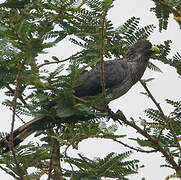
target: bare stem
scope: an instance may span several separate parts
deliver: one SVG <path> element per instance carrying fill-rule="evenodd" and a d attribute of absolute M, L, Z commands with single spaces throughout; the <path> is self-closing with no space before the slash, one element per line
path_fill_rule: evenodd
<path fill-rule="evenodd" d="M 107 9 L 104 13 L 104 14 L 102 18 L 101 36 L 101 40 L 100 53 L 100 64 L 101 76 L 101 80 L 102 92 L 104 99 L 104 108 L 107 109 L 106 95 L 105 90 L 106 84 L 105 84 L 104 69 L 104 47 L 105 35 L 104 31 L 105 33 L 105 25 L 106 21 Z"/>
<path fill-rule="evenodd" d="M 159 104 L 160 103 L 157 103 L 156 99 L 155 99 L 147 87 L 145 83 L 140 80 L 140 82 L 145 89 L 148 94 L 148 95 L 156 106 L 160 112 L 162 116 L 164 119 L 165 120 L 166 120 L 166 116 L 165 116 L 161 107 Z"/>
<path fill-rule="evenodd" d="M 48 62 L 41 64 L 38 66 L 37 67 L 38 69 L 46 65 L 52 64 L 56 64 L 64 62 L 69 60 L 73 57 L 78 55 L 85 51 L 86 50 L 81 50 L 83 51 L 80 51 L 63 60 L 60 60 L 52 62 Z"/>
<path fill-rule="evenodd" d="M 157 139 L 148 134 L 144 129 L 142 129 L 133 122 L 132 121 L 128 121 L 124 116 L 119 114 L 115 114 L 114 112 L 111 112 L 109 115 L 112 119 L 120 123 L 122 122 L 127 125 L 131 127 L 136 130 L 137 130 L 137 132 L 146 138 L 152 143 L 155 145 L 155 150 L 156 150 L 162 153 L 168 162 L 172 165 L 173 169 L 175 169 L 177 173 L 178 171 L 179 173 L 180 169 L 179 164 L 178 166 L 174 159 L 160 144 Z"/>
<path fill-rule="evenodd" d="M 27 109 L 30 109 L 28 105 L 21 95 L 18 94 L 18 97 L 19 99 L 24 105 Z M 15 92 L 10 86 L 11 85 L 7 84 L 6 87 L 13 95 Z"/>
<path fill-rule="evenodd" d="M 10 149 L 11 149 L 15 164 L 16 164 L 17 169 L 18 173 L 22 180 L 24 180 L 23 173 L 23 171 L 22 171 L 16 158 L 16 154 L 14 149 L 13 138 L 14 140 L 13 135 L 14 125 L 15 121 L 16 111 L 17 100 L 19 96 L 18 93 L 19 88 L 21 84 L 21 80 L 23 68 L 24 68 L 25 60 L 21 63 L 21 65 L 17 75 L 16 82 L 16 87 L 14 92 L 13 107 L 12 123 L 11 126 L 10 138 L 9 145 Z"/>
<path fill-rule="evenodd" d="M 119 140 L 115 139 L 112 140 L 120 144 L 121 144 L 126 147 L 128 147 L 130 149 L 134 150 L 138 152 L 149 153 L 157 152 L 158 150 L 155 149 L 153 150 L 148 151 L 136 148 L 133 147 L 126 144 Z"/>
<path fill-rule="evenodd" d="M 55 139 L 51 139 L 53 140 L 51 141 L 50 145 L 52 148 L 52 153 L 51 151 L 52 156 L 50 160 L 49 168 L 48 179 L 49 180 L 50 180 L 51 176 L 52 169 L 54 169 L 54 175 L 53 179 L 56 180 L 64 180 L 61 170 L 60 159 L 60 146 L 59 142 Z M 48 135 L 52 135 L 51 136 L 55 135 L 54 130 L 52 129 L 50 130 L 48 130 Z M 59 127 L 57 127 L 56 131 L 58 132 Z"/>
<path fill-rule="evenodd" d="M 83 104 L 87 104 L 89 102 L 86 100 L 73 95 L 73 98 L 79 101 L 80 102 L 85 103 Z M 105 112 L 105 110 L 100 108 L 100 107 L 93 105 L 92 106 L 93 108 L 101 112 Z"/>
<path fill-rule="evenodd" d="M 162 109 L 160 105 L 159 104 L 153 96 L 146 85 L 146 84 L 141 81 L 140 81 L 143 86 L 147 92 L 149 96 L 152 100 L 160 112 L 163 118 L 167 124 L 167 128 L 168 126 L 173 136 L 179 150 L 181 153 L 181 147 L 177 137 L 176 137 L 173 127 L 171 119 L 169 122 L 168 120 L 164 114 Z M 163 128 L 160 132 L 160 133 L 157 140 L 158 140 L 158 142 L 161 135 L 163 130 L 164 130 Z"/>
<path fill-rule="evenodd" d="M 13 172 L 9 171 L 0 165 L 0 169 L 1 169 L 7 174 L 11 175 L 13 178 L 18 179 L 18 178 Z"/>

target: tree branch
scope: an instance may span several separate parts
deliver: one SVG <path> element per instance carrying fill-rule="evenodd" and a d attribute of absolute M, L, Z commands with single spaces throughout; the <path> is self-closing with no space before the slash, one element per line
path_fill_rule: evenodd
<path fill-rule="evenodd" d="M 149 153 L 157 152 L 159 150 L 154 149 L 156 150 L 152 150 L 148 151 L 136 148 L 133 147 L 126 144 L 119 140 L 115 139 L 112 140 L 118 143 L 123 145 L 124 146 L 129 148 L 130 149 L 134 150 L 138 152 Z"/>
<path fill-rule="evenodd" d="M 52 167 L 54 170 L 54 175 L 53 179 L 56 180 L 64 180 L 63 176 L 62 175 L 60 161 L 60 143 L 54 138 L 53 137 L 51 143 L 50 141 L 50 145 L 52 148 L 52 153 L 51 151 L 52 156 L 50 160 L 49 167 L 48 180 L 50 180 L 51 176 L 52 176 L 51 171 L 52 173 Z M 48 130 L 48 135 L 50 136 L 54 136 L 55 134 L 53 129 L 49 129 L 51 130 Z M 59 128 L 60 127 L 57 127 L 56 132 L 57 133 Z"/>
<path fill-rule="evenodd" d="M 176 136 L 174 131 L 173 126 L 171 121 L 168 121 L 167 117 L 165 116 L 161 107 L 157 102 L 147 87 L 145 83 L 140 80 L 140 82 L 147 92 L 149 96 L 152 100 L 160 112 L 163 118 L 167 124 L 167 125 L 169 128 L 173 136 L 179 150 L 181 153 L 181 147 L 177 137 Z M 160 133 L 157 139 L 159 141 L 161 135 L 163 130 L 165 129 L 163 128 L 160 132 Z"/>
<path fill-rule="evenodd" d="M 19 100 L 23 103 L 26 108 L 30 110 L 29 106 L 26 102 L 21 95 L 18 94 L 18 96 Z M 10 86 L 11 85 L 7 84 L 6 87 L 13 95 L 15 92 Z"/>
<path fill-rule="evenodd" d="M 101 82 L 102 92 L 104 100 L 104 108 L 107 109 L 107 105 L 108 105 L 106 100 L 106 96 L 105 87 L 106 87 L 104 74 L 104 49 L 105 33 L 105 29 L 106 17 L 108 9 L 106 9 L 104 13 L 102 18 L 101 33 L 101 39 L 100 54 L 100 64 Z"/>
<path fill-rule="evenodd" d="M 64 62 L 69 60 L 73 57 L 78 55 L 84 52 L 86 50 L 81 50 L 83 51 L 80 51 L 63 60 L 60 60 L 52 62 L 48 62 L 41 64 L 38 66 L 37 67 L 38 69 L 46 65 L 52 64 L 56 64 Z"/>
<path fill-rule="evenodd" d="M 122 114 L 117 114 L 113 112 L 109 109 L 108 111 L 103 110 L 98 107 L 92 106 L 94 108 L 102 112 L 107 112 L 111 118 L 115 121 L 116 121 L 121 124 L 123 124 L 120 122 L 122 122 L 127 125 L 131 127 L 136 130 L 137 130 L 137 132 L 146 138 L 152 143 L 156 146 L 155 150 L 161 152 L 167 160 L 172 166 L 176 171 L 177 172 L 179 172 L 181 170 L 179 166 L 175 161 L 173 157 L 168 153 L 167 152 L 159 143 L 158 139 L 153 137 L 147 133 L 144 129 L 142 129 L 133 122 L 132 121 L 128 121 L 124 115 Z M 85 100 L 77 97 L 73 96 L 75 99 L 83 103 L 87 103 L 89 102 Z"/>
<path fill-rule="evenodd" d="M 18 162 L 16 158 L 16 154 L 14 149 L 13 138 L 14 140 L 13 135 L 14 125 L 15 121 L 16 111 L 17 100 L 19 96 L 18 94 L 18 90 L 21 84 L 22 72 L 24 67 L 25 61 L 25 59 L 24 59 L 20 66 L 20 68 L 17 75 L 16 82 L 16 87 L 14 92 L 13 107 L 12 123 L 11 126 L 10 138 L 8 144 L 9 142 L 9 146 L 12 152 L 14 160 L 15 163 L 17 168 L 18 174 L 21 178 L 23 180 L 24 180 L 23 173 L 22 169 L 20 167 Z"/>
<path fill-rule="evenodd" d="M 122 114 L 115 114 L 114 112 L 110 112 L 112 113 L 109 113 L 109 116 L 115 121 L 119 122 L 121 125 L 121 121 L 122 122 L 131 127 L 135 129 L 140 134 L 146 138 L 157 147 L 154 149 L 157 150 L 162 153 L 168 162 L 172 165 L 173 169 L 175 169 L 176 172 L 179 172 L 181 170 L 179 166 L 175 161 L 173 157 L 168 153 L 167 152 L 159 143 L 155 138 L 150 135 L 144 130 L 142 129 L 133 122 L 127 120 L 125 116 Z"/>
<path fill-rule="evenodd" d="M 149 90 L 146 85 L 146 83 L 145 83 L 140 80 L 140 82 L 145 89 L 148 94 L 148 95 L 156 106 L 160 112 L 165 121 L 167 120 L 165 115 L 164 114 L 162 109 L 160 105 L 159 106 L 159 102 L 158 104 L 157 102 Z"/>
<path fill-rule="evenodd" d="M 85 103 L 83 104 L 87 104 L 89 102 L 86 100 L 73 95 L 73 98 L 79 101 L 80 102 Z M 100 108 L 100 107 L 93 105 L 92 106 L 93 108 L 101 112 L 105 112 L 105 110 Z"/>
<path fill-rule="evenodd" d="M 0 169 L 1 169 L 6 173 L 12 176 L 13 178 L 18 179 L 18 178 L 13 172 L 9 171 L 0 165 Z"/>

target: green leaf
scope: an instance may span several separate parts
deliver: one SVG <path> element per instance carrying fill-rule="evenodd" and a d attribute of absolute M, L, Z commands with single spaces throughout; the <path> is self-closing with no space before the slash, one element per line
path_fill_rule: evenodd
<path fill-rule="evenodd" d="M 73 115 L 74 113 L 75 115 L 75 110 L 71 107 L 64 107 L 57 109 L 56 113 L 58 113 L 56 115 L 61 118 L 69 117 Z"/>
<path fill-rule="evenodd" d="M 94 114 L 94 113 L 91 108 L 84 104 L 78 103 L 74 105 L 75 108 L 82 112 L 85 112 L 89 114 Z"/>
<path fill-rule="evenodd" d="M 151 81 L 155 79 L 156 78 L 151 78 L 147 79 L 142 79 L 141 81 L 144 83 L 146 83 Z"/>
<path fill-rule="evenodd" d="M 56 61 L 60 61 L 59 60 L 56 56 L 52 56 L 52 59 Z"/>
<path fill-rule="evenodd" d="M 8 29 L 4 26 L 0 26 L 0 31 L 6 31 Z"/>

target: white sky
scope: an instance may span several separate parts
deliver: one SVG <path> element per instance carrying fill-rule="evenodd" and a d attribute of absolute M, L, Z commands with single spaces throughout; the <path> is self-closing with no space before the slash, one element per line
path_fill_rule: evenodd
<path fill-rule="evenodd" d="M 127 1 L 116 0 L 113 8 L 109 12 L 108 18 L 112 20 L 113 24 L 117 27 L 133 16 L 141 18 L 140 25 L 143 26 L 151 24 L 154 24 L 157 28 L 149 39 L 153 44 L 159 44 L 165 41 L 170 39 L 173 41 L 172 46 L 172 55 L 177 51 L 181 53 L 180 46 L 179 47 L 180 42 L 179 27 L 171 15 L 168 30 L 164 31 L 160 34 L 158 31 L 158 21 L 153 13 L 148 10 L 155 5 L 151 0 L 125 0 Z M 160 104 L 166 115 L 169 112 L 170 108 L 165 102 L 165 99 L 180 100 L 181 86 L 177 85 L 181 83 L 181 79 L 179 79 L 177 74 L 174 68 L 168 66 L 160 62 L 151 61 L 160 67 L 163 72 L 162 74 L 147 69 L 144 75 L 143 79 L 152 78 L 154 76 L 155 80 L 149 83 L 148 86 L 150 90 L 156 99 Z M 154 105 L 151 100 L 138 92 L 144 92 L 143 88 L 138 82 L 127 94 L 111 103 L 110 102 L 110 107 L 116 112 L 119 108 L 123 111 L 127 118 L 132 117 L 136 119 L 143 114 L 143 112 L 146 108 L 151 106 L 154 107 Z M 144 164 L 145 168 L 141 168 L 138 175 L 134 175 L 127 177 L 133 180 L 141 180 L 142 176 L 146 178 L 146 180 L 151 180 L 156 179 L 163 180 L 169 175 L 174 172 L 170 170 L 165 168 L 160 168 L 159 165 L 164 163 L 160 153 L 149 154 L 145 154 L 139 153 L 134 152 L 130 159 L 139 159 L 141 163 L 139 164 Z M 111 141 L 105 141 L 93 139 L 92 140 L 88 139 L 79 144 L 79 150 L 68 150 L 69 155 L 74 155 L 79 152 L 91 158 L 98 157 L 103 157 L 107 154 L 113 151 L 119 153 L 129 150 Z M 62 43 L 55 48 L 47 51 L 52 53 L 50 55 L 55 55 L 60 58 L 68 57 L 79 50 L 79 48 L 70 44 Z M 6 107 L 0 105 L 1 123 L 0 132 L 5 131 L 10 131 L 11 121 L 11 114 Z M 130 137 L 135 137 L 135 130 L 129 129 L 124 126 L 119 128 L 119 133 L 124 134 L 128 133 Z M 1 179 L 8 180 L 13 179 L 0 170 Z M 2 91 L 0 91 L 1 95 L 0 101 L 2 101 L 4 97 Z M 20 122 L 16 122 L 16 127 L 20 127 Z M 133 141 L 126 141 L 133 145 Z M 33 135 L 32 137 L 28 140 L 32 140 Z M 42 178 L 43 180 L 47 178 Z"/>

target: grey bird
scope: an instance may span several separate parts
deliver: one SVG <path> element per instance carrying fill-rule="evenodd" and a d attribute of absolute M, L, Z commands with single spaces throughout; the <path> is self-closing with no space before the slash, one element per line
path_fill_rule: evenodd
<path fill-rule="evenodd" d="M 125 94 L 132 86 L 140 80 L 144 73 L 148 64 L 149 59 L 154 51 L 158 50 L 158 48 L 154 46 L 147 40 L 139 40 L 134 44 L 132 45 L 123 59 L 124 60 L 109 60 L 104 62 L 104 72 L 105 86 L 107 97 L 108 102 L 118 98 Z M 95 96 L 102 92 L 101 80 L 101 76 L 100 65 L 98 65 L 89 71 L 82 74 L 78 79 L 81 83 L 79 86 L 74 88 L 74 95 L 78 97 Z M 23 140 L 34 132 L 42 127 L 38 125 L 42 122 L 46 122 L 47 118 L 45 114 L 42 114 L 29 122 L 23 125 L 17 129 L 13 132 L 13 142 L 15 146 L 22 142 Z M 8 141 L 10 136 L 9 135 L 4 138 L 0 140 L 0 149 L 2 149 L 2 152 L 8 152 L 9 150 Z M 50 122 L 49 118 L 48 119 Z"/>
<path fill-rule="evenodd" d="M 140 80 L 144 73 L 148 64 L 149 59 L 151 56 L 153 52 L 158 50 L 158 47 L 154 46 L 147 40 L 138 40 L 128 51 L 123 60 L 109 60 L 104 62 L 104 73 L 105 85 L 105 89 L 109 89 L 108 92 L 108 96 L 110 101 L 111 101 L 118 98 L 126 93 L 134 84 Z M 101 84 L 101 78 L 100 65 L 99 65 L 87 72 L 86 72 L 79 77 L 78 80 L 83 82 L 81 85 L 75 88 L 75 95 L 79 97 L 92 96 L 94 96 L 100 93 L 101 93 L 102 89 Z"/>

